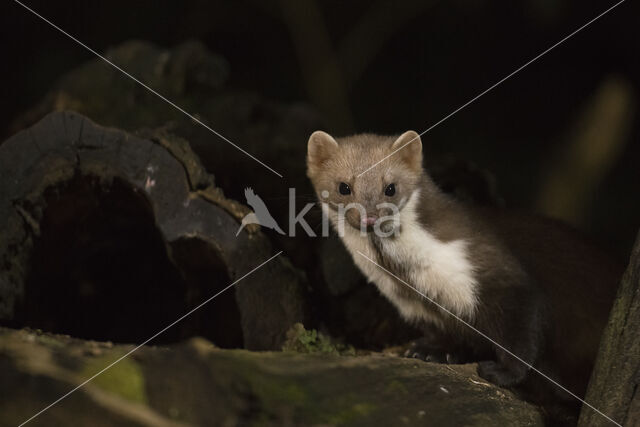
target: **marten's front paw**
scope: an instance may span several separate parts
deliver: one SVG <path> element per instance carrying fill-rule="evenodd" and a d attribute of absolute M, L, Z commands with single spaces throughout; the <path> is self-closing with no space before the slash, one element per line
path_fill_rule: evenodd
<path fill-rule="evenodd" d="M 457 356 L 442 349 L 429 346 L 418 341 L 412 344 L 410 348 L 404 353 L 404 357 L 420 359 L 427 362 L 455 364 L 460 363 Z"/>
<path fill-rule="evenodd" d="M 483 361 L 478 363 L 477 373 L 482 378 L 496 385 L 503 387 L 508 387 L 518 384 L 522 379 L 522 375 L 518 372 L 513 372 L 501 364 L 495 361 Z"/>

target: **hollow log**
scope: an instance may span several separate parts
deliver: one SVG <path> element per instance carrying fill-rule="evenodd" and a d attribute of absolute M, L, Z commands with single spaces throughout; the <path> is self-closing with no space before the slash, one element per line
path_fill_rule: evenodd
<path fill-rule="evenodd" d="M 34 126 L 15 135 L 0 146 L 0 273 L 0 322 L 15 327 L 29 326 L 91 338 L 133 342 L 141 341 L 255 268 L 275 253 L 269 241 L 259 230 L 250 227 L 235 237 L 241 218 L 250 211 L 241 204 L 226 198 L 185 141 L 161 131 L 147 131 L 139 136 L 99 126 L 79 114 L 58 111 L 47 116 Z M 213 301 L 165 335 L 168 342 L 202 334 L 222 346 L 255 349 L 279 349 L 291 324 L 306 320 L 305 278 L 281 256 L 244 279 L 222 296 L 219 304 Z"/>

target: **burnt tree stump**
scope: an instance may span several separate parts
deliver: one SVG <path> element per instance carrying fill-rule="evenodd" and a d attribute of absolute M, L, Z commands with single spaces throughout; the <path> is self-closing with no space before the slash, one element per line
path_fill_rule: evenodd
<path fill-rule="evenodd" d="M 640 233 L 632 251 L 629 265 L 624 275 L 601 342 L 596 363 L 587 392 L 586 401 L 619 423 L 626 426 L 640 426 Z M 611 425 L 608 421 L 589 407 L 583 406 L 579 422 L 579 426 Z"/>
<path fill-rule="evenodd" d="M 266 236 L 251 226 L 236 237 L 241 218 L 250 211 L 246 207 L 225 197 L 185 141 L 161 131 L 144 131 L 138 136 L 99 126 L 77 113 L 59 112 L 48 115 L 31 128 L 19 133 L 0 145 L 0 323 L 14 327 L 28 326 L 87 338 L 128 342 L 142 341 L 244 275 L 276 253 Z M 279 349 L 291 324 L 306 321 L 305 279 L 282 255 L 250 275 L 157 340 L 172 341 L 203 334 L 219 346 L 255 349 Z"/>

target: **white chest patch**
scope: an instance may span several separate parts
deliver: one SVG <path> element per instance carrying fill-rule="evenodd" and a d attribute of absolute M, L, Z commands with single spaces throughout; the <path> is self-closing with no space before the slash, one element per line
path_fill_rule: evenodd
<path fill-rule="evenodd" d="M 393 238 L 381 238 L 381 251 L 386 265 L 402 265 L 402 271 L 391 271 L 417 290 L 455 314 L 468 320 L 473 318 L 477 304 L 477 283 L 467 252 L 467 243 L 463 240 L 444 242 L 437 239 L 418 222 L 416 210 L 420 195 L 416 190 L 400 213 L 401 232 Z M 437 323 L 442 322 L 424 305 L 427 304 L 419 293 L 415 291 L 415 298 L 409 299 L 397 290 L 406 286 L 391 276 L 381 268 L 359 254 L 358 250 L 373 260 L 379 257 L 368 236 L 362 236 L 359 231 L 345 224 L 342 239 L 357 265 L 370 282 L 374 283 L 378 288 L 398 309 L 402 316 L 411 321 L 424 320 Z M 336 229 L 340 220 L 336 213 L 323 206 Z"/>

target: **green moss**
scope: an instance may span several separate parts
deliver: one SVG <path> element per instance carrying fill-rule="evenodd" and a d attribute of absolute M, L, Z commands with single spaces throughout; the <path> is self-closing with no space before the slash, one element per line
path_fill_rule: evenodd
<path fill-rule="evenodd" d="M 274 378 L 257 377 L 253 376 L 251 382 L 252 389 L 264 404 L 267 409 L 275 405 L 284 403 L 295 406 L 302 405 L 307 401 L 307 396 L 305 390 L 297 384 L 293 384 L 289 382 L 282 382 Z"/>
<path fill-rule="evenodd" d="M 132 358 L 125 358 L 92 380 L 94 385 L 104 390 L 117 395 L 133 402 L 147 404 L 147 399 L 145 388 L 145 384 L 143 372 L 139 365 Z M 114 355 L 106 356 L 88 359 L 87 360 L 82 370 L 82 375 L 89 377 L 103 369 L 115 360 Z"/>
<path fill-rule="evenodd" d="M 253 374 L 246 377 L 250 384 L 251 390 L 260 403 L 263 413 L 257 417 L 259 426 L 261 420 L 265 422 L 281 417 L 283 413 L 288 413 L 295 418 L 308 420 L 318 424 L 341 425 L 347 424 L 359 419 L 370 415 L 376 408 L 372 403 L 362 402 L 362 397 L 352 394 L 341 396 L 341 400 L 328 403 L 322 396 L 318 396 L 303 383 L 297 384 L 287 380 L 283 380 L 279 377 L 258 375 Z"/>
<path fill-rule="evenodd" d="M 255 399 L 254 406 L 255 411 L 251 425 L 259 426 L 262 425 L 273 425 L 273 420 L 282 418 L 284 414 L 292 414 L 298 411 L 302 408 L 313 406 L 313 399 L 310 399 L 303 385 L 281 377 L 269 375 L 262 372 L 257 372 L 248 367 L 242 370 L 244 379 L 248 386 L 247 394 L 252 396 Z"/>
<path fill-rule="evenodd" d="M 331 415 L 328 420 L 327 420 L 329 424 L 336 425 L 341 425 L 355 421 L 359 418 L 367 416 L 373 412 L 375 408 L 374 404 L 361 402 L 360 403 L 356 403 Z"/>
<path fill-rule="evenodd" d="M 396 395 L 406 395 L 409 393 L 405 385 L 400 382 L 401 381 L 395 380 L 393 380 L 387 385 L 386 390 L 389 394 Z"/>
<path fill-rule="evenodd" d="M 239 350 L 225 353 L 218 353 L 217 366 L 220 371 L 226 373 L 236 373 L 242 380 L 234 379 L 235 387 L 247 388 L 243 393 L 254 397 L 256 401 L 256 406 L 269 413 L 276 413 L 281 407 L 303 406 L 311 402 L 305 388 L 305 384 L 291 379 L 286 376 L 265 372 L 262 368 L 262 363 L 267 363 L 268 353 L 260 356 L 256 353 L 243 350 Z M 218 378 L 221 379 L 225 374 L 221 373 Z"/>
<path fill-rule="evenodd" d="M 355 349 L 351 346 L 333 342 L 331 338 L 313 329 L 307 331 L 301 323 L 295 323 L 287 333 L 287 339 L 282 347 L 283 351 L 292 351 L 302 353 L 321 353 L 332 354 L 355 355 Z"/>

